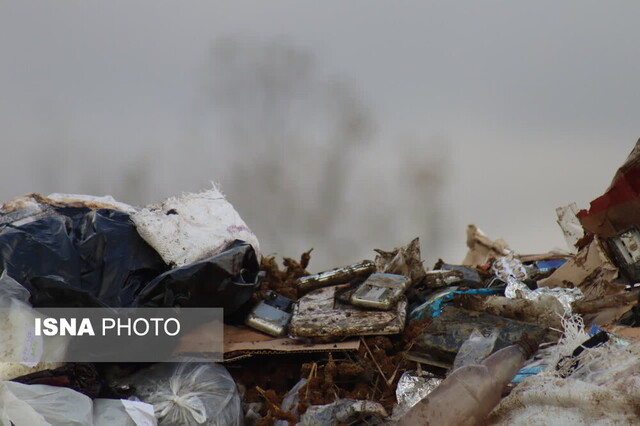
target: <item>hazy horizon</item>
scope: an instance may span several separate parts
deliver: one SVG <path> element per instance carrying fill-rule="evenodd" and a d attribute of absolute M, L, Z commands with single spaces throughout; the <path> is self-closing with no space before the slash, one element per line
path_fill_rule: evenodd
<path fill-rule="evenodd" d="M 420 235 L 428 267 L 439 257 L 455 264 L 465 256 L 465 225 L 473 222 L 492 238 L 502 237 L 521 254 L 566 247 L 555 218 L 555 208 L 575 201 L 582 208 L 604 191 L 640 135 L 638 116 L 640 53 L 636 46 L 636 18 L 640 3 L 618 7 L 594 1 L 511 3 L 506 1 L 441 3 L 412 1 L 395 4 L 381 1 L 291 2 L 237 2 L 177 3 L 162 1 L 84 3 L 80 2 L 0 2 L 0 92 L 0 136 L 3 146 L 0 176 L 0 202 L 28 192 L 106 194 L 137 206 L 160 201 L 169 196 L 205 189 L 216 180 L 260 240 L 265 253 L 293 257 L 313 246 L 312 271 L 372 257 L 374 248 L 390 249 Z M 216 53 L 216 46 L 226 42 L 236 62 Z"/>

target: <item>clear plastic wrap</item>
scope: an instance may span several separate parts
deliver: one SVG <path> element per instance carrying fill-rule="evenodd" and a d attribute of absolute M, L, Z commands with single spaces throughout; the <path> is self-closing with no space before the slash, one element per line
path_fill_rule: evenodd
<path fill-rule="evenodd" d="M 44 337 L 35 335 L 34 330 L 30 327 L 34 322 L 34 318 L 43 317 L 28 304 L 29 296 L 29 291 L 19 283 L 10 277 L 5 270 L 0 276 L 0 330 L 2 330 L 2 339 L 0 339 L 0 363 L 0 380 L 9 380 L 27 374 L 56 367 L 60 364 L 53 362 L 43 362 L 42 359 L 49 360 L 63 359 L 70 338 L 64 336 Z"/>
<path fill-rule="evenodd" d="M 127 381 L 135 388 L 135 395 L 143 401 L 153 405 L 156 417 L 159 425 L 176 425 L 241 426 L 243 422 L 243 414 L 240 399 L 236 385 L 226 368 L 218 364 L 189 362 L 191 363 L 162 363 L 154 365 L 138 372 Z"/>
<path fill-rule="evenodd" d="M 472 332 L 468 339 L 462 344 L 455 358 L 451 371 L 454 371 L 458 368 L 467 365 L 479 364 L 488 356 L 492 353 L 496 340 L 499 335 L 499 329 L 493 329 L 490 333 L 484 334 L 476 328 Z"/>

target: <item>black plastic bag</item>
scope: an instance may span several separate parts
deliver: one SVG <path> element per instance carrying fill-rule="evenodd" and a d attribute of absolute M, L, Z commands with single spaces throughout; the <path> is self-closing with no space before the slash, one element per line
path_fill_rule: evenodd
<path fill-rule="evenodd" d="M 157 252 L 140 237 L 128 213 L 116 210 L 46 204 L 39 201 L 42 212 L 37 216 L 19 216 L 20 220 L 0 225 L 0 268 L 31 292 L 29 302 L 35 307 L 171 307 L 175 306 L 196 307 L 220 307 L 225 309 L 225 319 L 247 303 L 259 285 L 259 264 L 252 246 L 238 240 L 225 251 L 212 257 L 171 271 Z"/>
<path fill-rule="evenodd" d="M 137 294 L 150 280 L 168 269 L 160 257 L 138 234 L 127 213 L 110 209 L 93 210 L 86 208 L 54 208 L 55 213 L 19 226 L 6 224 L 0 228 L 0 269 L 7 271 L 8 275 L 26 287 L 31 294 L 30 303 L 35 307 L 80 307 L 103 306 L 125 307 L 132 305 Z"/>
<path fill-rule="evenodd" d="M 251 245 L 240 241 L 235 241 L 227 250 L 210 258 L 168 271 L 157 277 L 140 292 L 137 299 L 137 305 L 143 307 L 221 307 L 225 309 L 225 318 L 228 318 L 239 309 L 246 305 L 253 293 L 257 290 L 261 276 L 259 272 L 259 264 L 254 250 Z"/>

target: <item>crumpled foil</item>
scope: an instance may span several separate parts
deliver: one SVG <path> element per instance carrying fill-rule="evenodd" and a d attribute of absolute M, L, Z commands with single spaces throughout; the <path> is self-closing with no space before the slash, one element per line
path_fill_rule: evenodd
<path fill-rule="evenodd" d="M 516 298 L 520 297 L 531 300 L 537 300 L 543 295 L 549 295 L 555 297 L 561 304 L 563 306 L 566 313 L 571 313 L 571 303 L 584 297 L 582 291 L 578 288 L 565 288 L 557 287 L 553 288 L 545 287 L 540 287 L 535 290 L 531 290 L 524 283 L 512 276 L 507 278 L 507 285 L 505 289 L 505 297 L 510 298 Z"/>
<path fill-rule="evenodd" d="M 403 374 L 398 382 L 396 390 L 396 397 L 399 405 L 403 410 L 408 410 L 423 399 L 439 386 L 443 379 L 437 377 L 428 373 L 423 372 L 421 376 L 414 370 L 404 372 Z"/>

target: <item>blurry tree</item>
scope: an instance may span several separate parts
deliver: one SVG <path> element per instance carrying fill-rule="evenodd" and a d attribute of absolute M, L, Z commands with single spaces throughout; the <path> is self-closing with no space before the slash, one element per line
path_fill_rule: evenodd
<path fill-rule="evenodd" d="M 345 205 L 345 190 L 352 157 L 368 143 L 372 132 L 372 116 L 350 84 L 335 77 L 326 77 L 320 73 L 311 54 L 282 41 L 252 43 L 231 39 L 217 41 L 213 48 L 206 78 L 207 120 L 211 120 L 216 130 L 220 150 L 231 161 L 224 176 L 218 177 L 230 199 L 259 236 L 266 250 L 298 250 L 310 247 L 317 241 L 326 241 Z"/>
<path fill-rule="evenodd" d="M 200 165 L 189 164 L 181 170 L 205 170 L 220 182 L 229 199 L 258 236 L 265 252 L 293 256 L 311 247 L 316 247 L 312 269 L 334 266 L 372 256 L 374 247 L 388 249 L 404 244 L 417 235 L 425 237 L 423 248 L 437 252 L 442 230 L 441 192 L 446 161 L 430 152 L 434 145 L 408 141 L 375 141 L 373 117 L 353 84 L 341 78 L 325 75 L 310 53 L 281 40 L 254 43 L 236 39 L 224 39 L 215 43 L 205 70 L 200 117 L 207 131 L 200 135 Z"/>

